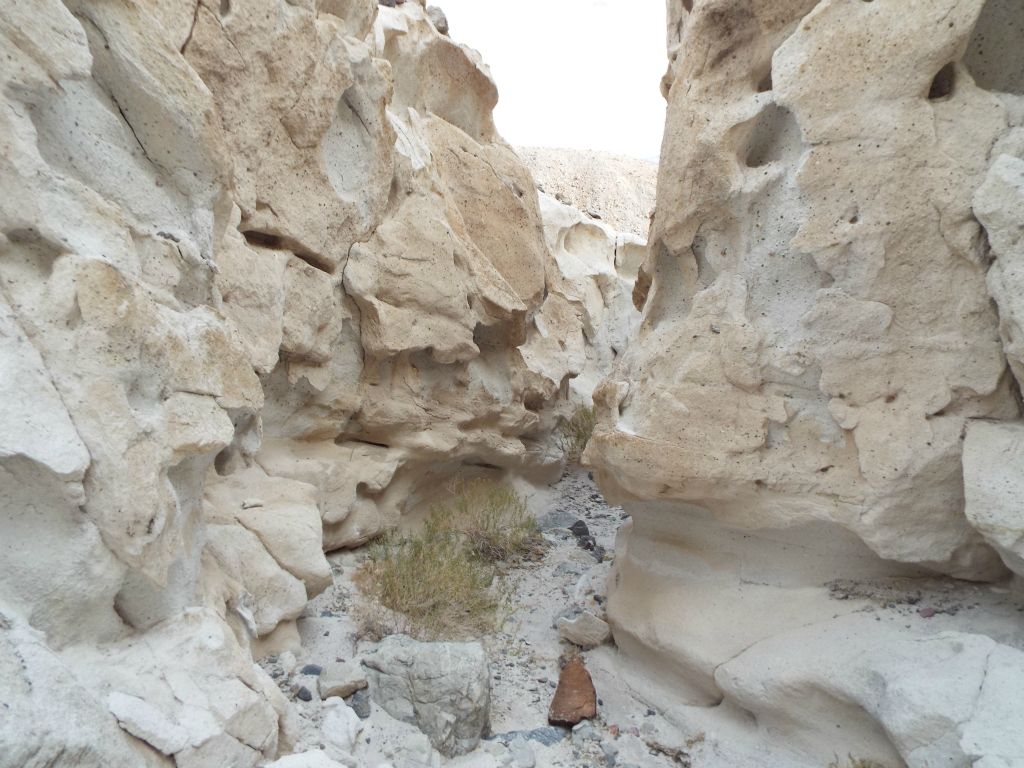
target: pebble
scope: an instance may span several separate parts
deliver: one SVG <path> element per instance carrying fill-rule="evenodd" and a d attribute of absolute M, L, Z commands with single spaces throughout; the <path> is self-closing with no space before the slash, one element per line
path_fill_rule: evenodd
<path fill-rule="evenodd" d="M 371 713 L 371 706 L 369 693 L 367 689 L 363 688 L 345 699 L 345 701 L 355 712 L 359 718 L 364 720 L 370 717 Z"/>
<path fill-rule="evenodd" d="M 323 668 L 321 666 L 314 664 L 307 664 L 299 671 L 304 675 L 308 675 L 319 676 L 323 672 Z"/>
<path fill-rule="evenodd" d="M 301 686 L 296 693 L 297 698 L 303 701 L 308 702 L 312 700 L 312 694 L 309 689 L 304 686 Z"/>

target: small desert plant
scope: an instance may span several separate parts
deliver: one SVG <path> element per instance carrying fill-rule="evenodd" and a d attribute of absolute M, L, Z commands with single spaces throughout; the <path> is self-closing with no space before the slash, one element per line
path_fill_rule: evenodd
<path fill-rule="evenodd" d="M 454 533 L 464 538 L 465 542 L 476 556 L 490 562 L 502 562 L 526 558 L 536 554 L 543 541 L 536 522 L 529 512 L 524 500 L 511 487 L 484 479 L 463 480 L 458 478 L 452 485 L 453 498 L 447 504 L 434 506 L 427 524 L 428 528 Z"/>
<path fill-rule="evenodd" d="M 387 536 L 372 546 L 368 562 L 358 576 L 359 587 L 383 607 L 402 616 L 377 615 L 363 624 L 373 625 L 373 634 L 388 634 L 387 627 L 427 638 L 483 633 L 493 629 L 501 608 L 507 604 L 508 599 L 493 567 L 478 558 L 470 556 L 457 536 L 429 528 L 422 534 L 407 537 Z"/>
<path fill-rule="evenodd" d="M 364 635 L 373 638 L 399 631 L 426 639 L 482 635 L 495 629 L 510 609 L 512 592 L 498 564 L 520 559 L 537 551 L 543 540 L 521 497 L 506 486 L 483 480 L 457 481 L 452 485 L 453 497 L 448 503 L 433 507 L 421 533 L 405 536 L 390 534 L 371 546 L 368 560 L 356 577 L 360 589 L 377 604 L 359 608 Z"/>
<path fill-rule="evenodd" d="M 594 407 L 578 406 L 570 418 L 562 422 L 556 439 L 558 447 L 562 450 L 567 460 L 571 462 L 578 461 L 581 457 L 594 431 L 597 419 Z"/>

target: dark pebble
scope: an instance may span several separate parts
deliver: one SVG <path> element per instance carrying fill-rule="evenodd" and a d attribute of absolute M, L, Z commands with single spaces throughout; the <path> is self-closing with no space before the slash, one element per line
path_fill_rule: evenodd
<path fill-rule="evenodd" d="M 312 693 L 304 686 L 299 688 L 296 694 L 297 698 L 303 701 L 308 702 L 312 700 Z"/>
<path fill-rule="evenodd" d="M 360 719 L 366 719 L 370 717 L 371 711 L 369 691 L 365 688 L 358 691 L 345 699 L 346 703 L 352 708 Z"/>
<path fill-rule="evenodd" d="M 323 668 L 321 666 L 314 664 L 308 664 L 303 666 L 301 670 L 301 674 L 306 675 L 310 675 L 319 676 L 323 672 Z"/>

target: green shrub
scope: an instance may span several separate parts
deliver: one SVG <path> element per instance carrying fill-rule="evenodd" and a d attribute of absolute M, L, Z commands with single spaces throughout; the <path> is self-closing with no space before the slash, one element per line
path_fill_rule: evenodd
<path fill-rule="evenodd" d="M 592 407 L 578 406 L 570 418 L 562 422 L 559 429 L 556 441 L 568 461 L 573 462 L 579 461 L 594 431 L 597 421 L 596 410 Z"/>

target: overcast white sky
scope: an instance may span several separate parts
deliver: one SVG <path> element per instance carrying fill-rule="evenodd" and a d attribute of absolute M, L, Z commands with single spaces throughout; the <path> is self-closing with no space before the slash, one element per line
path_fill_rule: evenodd
<path fill-rule="evenodd" d="M 453 39 L 481 51 L 498 86 L 500 98 L 495 117 L 498 129 L 512 145 L 597 149 L 649 159 L 658 158 L 666 106 L 658 88 L 665 66 L 665 0 L 518 0 L 500 3 L 489 0 L 430 0 L 445 10 Z"/>

